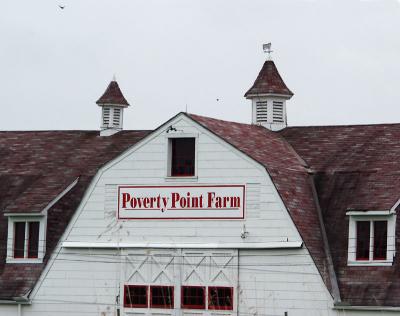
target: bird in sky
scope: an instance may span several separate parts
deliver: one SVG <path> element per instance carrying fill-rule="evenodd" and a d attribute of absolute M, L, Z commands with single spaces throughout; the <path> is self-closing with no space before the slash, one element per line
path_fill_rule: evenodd
<path fill-rule="evenodd" d="M 60 9 L 64 9 L 65 7 L 65 5 L 58 5 Z"/>

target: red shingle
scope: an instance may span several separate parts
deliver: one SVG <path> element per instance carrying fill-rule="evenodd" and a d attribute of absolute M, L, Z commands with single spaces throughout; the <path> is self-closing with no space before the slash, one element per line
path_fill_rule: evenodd
<path fill-rule="evenodd" d="M 99 105 L 118 105 L 129 106 L 129 104 L 123 95 L 121 91 L 117 82 L 115 81 L 111 81 L 103 95 L 95 102 Z"/>
<path fill-rule="evenodd" d="M 252 95 L 275 94 L 289 96 L 293 96 L 293 94 L 288 88 L 281 77 L 276 67 L 274 62 L 271 60 L 267 60 L 264 64 L 255 81 L 252 87 L 246 92 L 244 96 L 247 97 Z"/>

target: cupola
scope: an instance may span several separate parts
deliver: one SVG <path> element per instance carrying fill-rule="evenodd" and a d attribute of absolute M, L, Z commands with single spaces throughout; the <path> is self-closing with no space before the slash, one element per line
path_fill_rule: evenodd
<path fill-rule="evenodd" d="M 287 126 L 286 107 L 286 100 L 289 100 L 293 95 L 293 94 L 286 85 L 280 75 L 274 62 L 270 57 L 265 62 L 252 87 L 246 92 L 244 96 L 252 101 L 252 124 L 261 125 L 271 130 L 281 130 Z"/>
<path fill-rule="evenodd" d="M 109 136 L 114 134 L 123 129 L 123 109 L 129 106 L 129 104 L 123 95 L 115 78 L 113 78 L 103 95 L 97 100 L 96 104 L 102 108 L 101 127 L 100 136 Z"/>

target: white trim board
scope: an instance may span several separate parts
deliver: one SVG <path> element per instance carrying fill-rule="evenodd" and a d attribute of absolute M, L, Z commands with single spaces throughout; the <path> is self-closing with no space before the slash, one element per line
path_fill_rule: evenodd
<path fill-rule="evenodd" d="M 173 248 L 196 249 L 298 249 L 302 247 L 303 243 L 300 241 L 295 241 L 291 242 L 270 242 L 248 243 L 207 243 L 203 244 L 199 243 L 118 243 L 96 242 L 62 242 L 62 248 L 96 248 L 101 249 L 110 248 L 114 249 L 125 248 Z"/>

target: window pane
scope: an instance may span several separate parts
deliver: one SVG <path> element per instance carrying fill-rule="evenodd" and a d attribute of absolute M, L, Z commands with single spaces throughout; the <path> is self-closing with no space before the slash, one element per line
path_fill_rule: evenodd
<path fill-rule="evenodd" d="M 205 289 L 204 287 L 196 286 L 183 286 L 182 289 L 182 308 L 195 309 L 205 309 Z"/>
<path fill-rule="evenodd" d="M 29 230 L 28 249 L 28 258 L 38 258 L 39 237 L 39 222 L 29 222 Z"/>
<path fill-rule="evenodd" d="M 171 286 L 153 286 L 150 288 L 151 294 L 151 307 L 160 308 L 167 308 L 169 309 L 174 307 L 174 288 Z"/>
<path fill-rule="evenodd" d="M 357 221 L 357 227 L 356 225 L 357 233 L 356 254 L 356 260 L 369 260 L 370 237 L 370 222 L 368 221 Z"/>
<path fill-rule="evenodd" d="M 387 221 L 374 221 L 374 257 L 373 255 L 374 260 L 386 260 L 387 248 Z"/>
<path fill-rule="evenodd" d="M 24 258 L 25 238 L 25 222 L 16 222 L 14 225 L 14 258 Z"/>
<path fill-rule="evenodd" d="M 124 288 L 124 306 L 127 307 L 145 308 L 148 306 L 147 293 L 148 290 L 147 286 L 127 285 Z"/>
<path fill-rule="evenodd" d="M 227 287 L 209 287 L 208 296 L 208 305 L 209 309 L 220 310 L 233 310 L 233 288 Z"/>
<path fill-rule="evenodd" d="M 195 160 L 195 138 L 172 138 L 171 141 L 172 148 L 171 171 L 171 176 L 194 176 Z"/>

